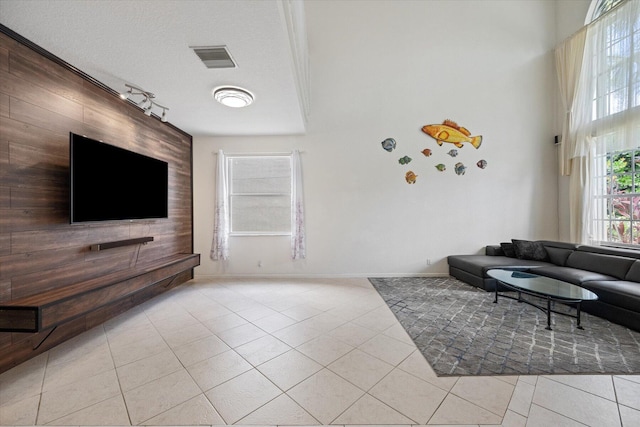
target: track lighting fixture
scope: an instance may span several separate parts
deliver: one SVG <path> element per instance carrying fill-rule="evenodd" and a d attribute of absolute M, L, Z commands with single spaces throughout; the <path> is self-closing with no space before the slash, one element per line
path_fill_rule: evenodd
<path fill-rule="evenodd" d="M 145 115 L 151 116 L 153 108 L 156 107 L 162 110 L 161 115 L 161 122 L 167 122 L 167 112 L 169 108 L 163 106 L 154 101 L 155 95 L 138 87 L 124 83 L 127 88 L 128 88 L 126 92 L 120 94 L 120 97 L 124 100 L 129 100 L 134 103 L 143 110 Z M 132 97 L 141 96 L 143 98 L 138 102 L 134 101 Z"/>

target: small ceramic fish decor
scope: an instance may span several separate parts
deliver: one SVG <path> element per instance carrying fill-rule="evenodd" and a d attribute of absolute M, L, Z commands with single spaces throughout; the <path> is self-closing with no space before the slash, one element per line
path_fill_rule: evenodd
<path fill-rule="evenodd" d="M 427 148 L 428 149 L 425 149 L 421 151 L 424 156 L 428 157 L 432 155 L 432 150 L 431 150 Z"/>
<path fill-rule="evenodd" d="M 393 151 L 396 147 L 396 141 L 392 138 L 388 138 L 381 142 L 382 146 L 382 148 L 388 152 L 389 152 Z"/>
<path fill-rule="evenodd" d="M 398 160 L 401 165 L 404 165 L 409 163 L 413 160 L 411 158 L 405 155 L 405 156 L 401 158 Z"/>
<path fill-rule="evenodd" d="M 480 169 L 485 169 L 487 165 L 487 161 L 483 159 L 483 160 L 478 161 L 476 164 Z"/>
<path fill-rule="evenodd" d="M 458 150 L 454 149 L 451 149 L 447 154 L 451 156 L 452 157 L 456 157 L 458 154 Z"/>
<path fill-rule="evenodd" d="M 446 170 L 446 166 L 443 164 L 439 164 L 434 167 L 439 171 L 442 172 Z"/>
<path fill-rule="evenodd" d="M 450 120 L 446 120 L 441 124 L 433 124 L 422 127 L 422 131 L 436 140 L 436 141 L 440 146 L 445 142 L 453 144 L 458 148 L 462 148 L 464 143 L 470 143 L 474 148 L 479 148 L 482 142 L 482 136 L 471 136 L 471 133 L 465 128 Z"/>
<path fill-rule="evenodd" d="M 454 166 L 455 173 L 458 175 L 464 175 L 466 170 L 466 168 L 463 163 L 459 162 Z"/>
<path fill-rule="evenodd" d="M 408 184 L 415 184 L 417 177 L 413 171 L 408 171 L 405 176 L 405 179 Z"/>

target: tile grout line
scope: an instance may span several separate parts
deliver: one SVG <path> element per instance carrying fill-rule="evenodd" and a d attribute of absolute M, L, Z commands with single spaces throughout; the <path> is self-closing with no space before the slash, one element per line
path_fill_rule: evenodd
<path fill-rule="evenodd" d="M 47 350 L 46 353 L 46 359 L 44 363 L 44 367 L 40 386 L 40 390 L 38 402 L 38 406 L 36 411 L 36 415 L 35 424 L 37 424 L 40 416 L 40 411 L 42 402 L 42 398 L 44 393 L 44 383 L 46 376 L 47 369 L 49 364 L 49 350 Z"/>

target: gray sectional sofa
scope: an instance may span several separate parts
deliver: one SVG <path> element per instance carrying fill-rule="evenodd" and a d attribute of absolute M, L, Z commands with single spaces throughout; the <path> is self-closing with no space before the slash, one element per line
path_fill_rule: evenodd
<path fill-rule="evenodd" d="M 590 290 L 598 295 L 598 301 L 586 301 L 582 303 L 582 310 L 633 329 L 640 332 L 640 251 L 628 249 L 573 244 L 561 242 L 547 241 L 526 242 L 513 240 L 513 243 L 487 246 L 484 255 L 452 255 L 448 257 L 450 275 L 464 282 L 488 291 L 495 291 L 496 280 L 487 276 L 486 272 L 493 268 L 507 268 L 526 271 L 572 283 Z M 523 242 L 538 249 L 537 253 L 522 251 L 513 251 L 515 245 Z"/>

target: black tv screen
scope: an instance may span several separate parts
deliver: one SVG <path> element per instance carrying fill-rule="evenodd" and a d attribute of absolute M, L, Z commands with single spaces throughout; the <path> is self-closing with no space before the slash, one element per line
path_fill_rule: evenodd
<path fill-rule="evenodd" d="M 168 163 L 163 161 L 85 137 L 70 133 L 70 167 L 71 223 L 76 223 L 100 221 L 163 218 L 168 217 Z"/>

